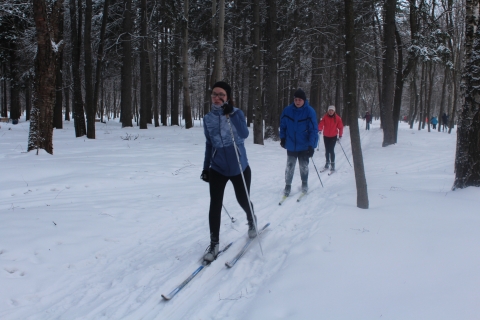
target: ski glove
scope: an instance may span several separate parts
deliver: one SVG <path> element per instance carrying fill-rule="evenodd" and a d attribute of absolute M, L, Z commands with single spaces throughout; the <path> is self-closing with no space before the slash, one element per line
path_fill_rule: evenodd
<path fill-rule="evenodd" d="M 209 171 L 207 170 L 203 170 L 201 175 L 200 177 L 203 181 L 208 182 L 209 182 Z"/>
<path fill-rule="evenodd" d="M 343 138 L 341 136 L 336 139 L 339 141 Z"/>
<path fill-rule="evenodd" d="M 280 144 L 282 148 L 285 148 L 285 138 L 281 138 Z"/>
<path fill-rule="evenodd" d="M 313 157 L 314 153 L 314 148 L 311 146 L 310 145 L 307 151 L 307 155 L 309 158 Z"/>
<path fill-rule="evenodd" d="M 233 106 L 231 104 L 225 103 L 224 103 L 222 107 L 223 111 L 224 116 L 225 115 L 229 114 L 233 112 Z"/>

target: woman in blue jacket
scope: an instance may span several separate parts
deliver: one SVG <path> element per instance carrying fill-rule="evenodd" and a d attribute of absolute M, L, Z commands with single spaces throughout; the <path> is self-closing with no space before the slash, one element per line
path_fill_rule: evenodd
<path fill-rule="evenodd" d="M 295 167 L 297 159 L 299 163 L 301 180 L 302 180 L 302 192 L 306 193 L 308 189 L 309 158 L 313 156 L 315 148 L 318 142 L 318 130 L 315 110 L 309 104 L 305 92 L 299 88 L 294 94 L 294 102 L 288 106 L 283 110 L 280 121 L 280 130 L 281 146 L 287 150 L 287 163 L 285 171 L 285 181 L 286 185 L 284 191 L 284 196 L 289 196 Z"/>
<path fill-rule="evenodd" d="M 214 84 L 211 95 L 212 102 L 211 111 L 204 116 L 204 131 L 206 139 L 205 157 L 201 179 L 209 183 L 210 197 L 209 223 L 210 229 L 210 244 L 204 256 L 204 261 L 209 262 L 215 260 L 219 250 L 219 234 L 221 219 L 221 213 L 225 188 L 228 181 L 232 182 L 238 203 L 246 213 L 248 224 L 248 234 L 251 239 L 257 235 L 253 218 L 253 214 L 250 209 L 254 207 L 249 200 L 251 177 L 251 172 L 248 162 L 244 141 L 249 134 L 244 114 L 240 109 L 233 107 L 233 101 L 231 97 L 231 87 L 226 83 L 221 81 Z M 232 139 L 232 130 L 237 150 Z M 245 178 L 246 189 L 242 178 Z M 227 118 L 231 121 L 229 125 Z M 242 169 L 240 172 L 240 164 Z"/>

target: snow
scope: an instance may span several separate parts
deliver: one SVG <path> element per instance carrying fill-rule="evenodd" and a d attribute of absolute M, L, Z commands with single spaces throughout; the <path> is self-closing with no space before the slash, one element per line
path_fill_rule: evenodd
<path fill-rule="evenodd" d="M 204 136 L 200 123 L 188 130 L 178 127 L 121 128 L 118 122 L 97 123 L 97 139 L 75 138 L 73 122 L 65 122 L 64 129 L 54 131 L 54 154 L 26 152 L 29 123 L 0 124 L 0 319 L 447 319 L 480 319 L 480 241 L 479 188 L 452 191 L 456 134 L 412 130 L 400 123 L 398 144 L 382 149 L 383 134 L 376 121 L 369 131 L 364 130 L 364 122 L 359 120 L 370 206 L 367 210 L 357 208 L 354 174 L 340 147 L 336 147 L 338 173 L 330 176 L 322 172 L 323 189 L 311 163 L 309 181 L 310 193 L 297 204 L 301 184 L 297 165 L 291 199 L 278 206 L 284 184 L 286 153 L 275 141 L 266 141 L 264 145 L 254 145 L 252 130 L 246 144 L 252 175 L 251 195 L 260 227 L 270 221 L 270 226 L 261 237 L 262 255 L 257 240 L 231 270 L 223 264 L 235 255 L 245 242 L 247 229 L 245 215 L 236 202 L 231 185 L 227 186 L 224 203 L 235 223 L 224 213 L 221 230 L 221 247 L 234 240 L 232 247 L 202 272 L 170 301 L 164 301 L 161 296 L 170 292 L 196 269 L 209 242 L 208 215 L 209 200 L 208 185 L 199 179 L 203 166 Z M 352 163 L 349 131 L 346 127 L 342 144 Z M 323 146 L 313 155 L 317 169 L 324 165 Z M 138 139 L 123 140 L 129 135 Z"/>

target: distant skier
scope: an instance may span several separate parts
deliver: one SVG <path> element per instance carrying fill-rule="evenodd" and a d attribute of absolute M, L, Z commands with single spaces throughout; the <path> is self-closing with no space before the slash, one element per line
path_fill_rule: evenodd
<path fill-rule="evenodd" d="M 442 131 L 448 130 L 448 116 L 445 112 L 442 116 Z"/>
<path fill-rule="evenodd" d="M 233 107 L 234 103 L 231 94 L 231 87 L 226 83 L 221 81 L 214 84 L 211 95 L 212 102 L 211 111 L 204 116 L 204 132 L 206 139 L 206 144 L 203 170 L 200 178 L 209 183 L 210 197 L 209 223 L 210 231 L 210 244 L 204 256 L 204 261 L 209 262 L 215 260 L 219 250 L 219 233 L 221 221 L 221 213 L 225 188 L 228 181 L 232 182 L 238 203 L 246 213 L 248 224 L 248 236 L 253 239 L 257 235 L 250 206 L 249 197 L 246 192 L 236 152 L 238 153 L 248 194 L 250 193 L 251 173 L 243 140 L 248 137 L 249 133 L 246 123 L 244 114 L 240 109 Z M 230 127 L 226 118 L 229 117 L 238 151 L 235 148 L 232 139 Z"/>
<path fill-rule="evenodd" d="M 366 113 L 364 117 L 364 118 L 366 122 L 366 130 L 369 130 L 370 129 L 370 125 L 372 120 L 371 114 L 370 116 L 369 111 L 366 111 Z"/>
<path fill-rule="evenodd" d="M 438 121 L 436 117 L 432 117 L 430 121 L 431 124 L 434 130 L 435 130 L 438 123 Z"/>
<path fill-rule="evenodd" d="M 308 190 L 309 158 L 313 156 L 315 148 L 318 142 L 318 134 L 316 116 L 315 110 L 309 104 L 304 91 L 299 88 L 294 94 L 294 101 L 283 110 L 280 120 L 280 130 L 281 146 L 287 150 L 287 162 L 285 172 L 285 184 L 284 195 L 289 196 L 291 189 L 291 185 L 296 163 L 298 159 L 302 184 L 302 192 L 306 193 Z"/>
<path fill-rule="evenodd" d="M 318 126 L 318 130 L 324 135 L 325 152 L 326 162 L 324 168 L 327 169 L 330 167 L 331 171 L 335 171 L 335 154 L 334 150 L 336 143 L 337 139 L 340 140 L 343 135 L 343 124 L 342 120 L 340 116 L 336 114 L 335 110 L 335 106 L 332 105 L 328 107 L 328 110 L 321 120 Z"/>

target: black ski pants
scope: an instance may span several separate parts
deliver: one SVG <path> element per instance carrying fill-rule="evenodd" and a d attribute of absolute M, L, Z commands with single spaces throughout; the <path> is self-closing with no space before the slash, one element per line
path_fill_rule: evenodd
<path fill-rule="evenodd" d="M 241 174 L 231 177 L 225 176 L 218 172 L 210 168 L 209 180 L 210 200 L 209 221 L 211 242 L 219 243 L 219 234 L 221 222 L 221 214 L 225 188 L 228 181 L 230 180 L 233 185 L 236 198 L 239 204 L 246 213 L 248 221 L 252 221 L 252 213 L 251 213 L 247 195 Z M 247 166 L 243 173 L 248 191 L 250 195 L 251 171 L 249 166 Z M 252 208 L 253 210 L 253 203 Z"/>
<path fill-rule="evenodd" d="M 335 154 L 334 150 L 336 143 L 337 139 L 336 135 L 335 137 L 328 137 L 324 136 L 325 152 L 326 159 L 326 163 L 335 163 Z"/>

